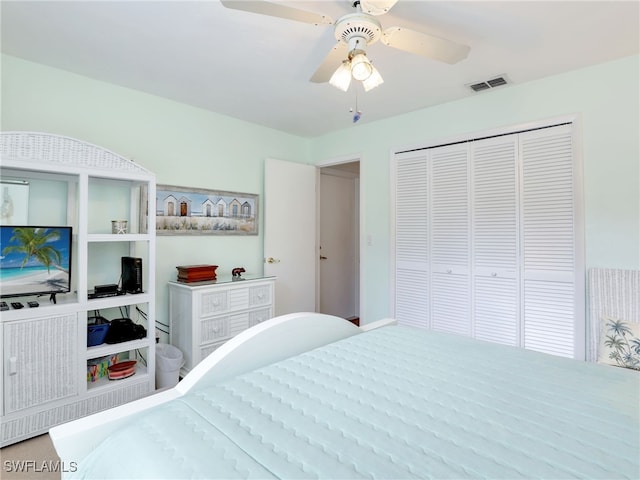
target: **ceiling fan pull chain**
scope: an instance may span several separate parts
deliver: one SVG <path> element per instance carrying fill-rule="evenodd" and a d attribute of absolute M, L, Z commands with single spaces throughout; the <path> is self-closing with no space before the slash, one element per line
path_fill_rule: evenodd
<path fill-rule="evenodd" d="M 355 104 L 355 111 L 353 115 L 353 123 L 357 123 L 360 119 L 362 114 L 358 107 L 358 85 L 356 85 L 354 91 L 355 89 L 355 95 L 356 99 Z"/>

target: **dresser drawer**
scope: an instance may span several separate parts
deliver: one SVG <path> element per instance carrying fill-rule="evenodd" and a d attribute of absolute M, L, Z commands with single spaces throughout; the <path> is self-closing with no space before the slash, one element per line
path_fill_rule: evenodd
<path fill-rule="evenodd" d="M 202 343 L 206 343 L 217 340 L 224 339 L 229 337 L 229 323 L 227 315 L 222 317 L 216 317 L 204 320 L 201 322 L 200 331 L 200 339 Z"/>
<path fill-rule="evenodd" d="M 200 304 L 200 318 L 203 318 L 228 312 L 232 312 L 272 304 L 272 288 L 271 284 L 260 285 L 241 287 L 236 287 L 214 291 L 201 293 Z"/>
<path fill-rule="evenodd" d="M 224 341 L 220 342 L 219 342 L 203 346 L 200 349 L 200 356 L 201 360 L 204 360 L 205 358 L 216 350 L 226 342 Z"/>
<path fill-rule="evenodd" d="M 228 290 L 213 290 L 215 291 L 201 292 L 199 304 L 201 318 L 226 312 L 229 304 L 228 297 Z"/>
<path fill-rule="evenodd" d="M 226 339 L 234 336 L 248 328 L 250 320 L 255 312 L 245 312 L 231 313 L 211 318 L 201 320 L 200 331 L 200 343 L 205 344 L 214 341 Z"/>
<path fill-rule="evenodd" d="M 201 359 L 203 359 L 218 348 L 228 340 L 250 327 L 272 318 L 272 311 L 271 307 L 264 308 L 236 314 L 231 314 L 225 315 L 211 319 L 203 320 L 201 324 L 200 337 L 201 343 L 200 347 Z"/>
<path fill-rule="evenodd" d="M 272 311 L 271 307 L 267 307 L 249 312 L 248 327 L 251 327 L 256 325 L 271 318 L 272 318 Z"/>
<path fill-rule="evenodd" d="M 272 302 L 272 284 L 263 284 L 265 285 L 260 285 L 249 287 L 249 307 L 254 307 L 262 305 L 270 305 Z"/>

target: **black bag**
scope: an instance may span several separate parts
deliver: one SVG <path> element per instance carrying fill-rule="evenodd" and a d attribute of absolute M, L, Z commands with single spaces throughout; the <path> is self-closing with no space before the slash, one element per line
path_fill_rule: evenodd
<path fill-rule="evenodd" d="M 105 340 L 105 343 L 112 344 L 145 338 L 147 333 L 145 328 L 141 325 L 135 324 L 130 318 L 119 318 L 111 321 Z"/>

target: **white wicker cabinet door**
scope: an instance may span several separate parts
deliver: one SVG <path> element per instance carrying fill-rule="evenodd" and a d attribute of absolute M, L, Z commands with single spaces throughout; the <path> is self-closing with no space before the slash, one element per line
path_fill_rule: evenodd
<path fill-rule="evenodd" d="M 78 389 L 77 380 L 78 356 L 77 317 L 73 314 L 56 317 L 44 317 L 35 319 L 7 322 L 4 326 L 4 361 L 5 365 L 4 392 L 5 414 L 75 395 Z"/>

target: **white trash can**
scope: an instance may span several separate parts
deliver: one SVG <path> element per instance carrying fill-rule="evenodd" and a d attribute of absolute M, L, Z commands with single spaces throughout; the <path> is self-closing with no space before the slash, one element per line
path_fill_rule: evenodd
<path fill-rule="evenodd" d="M 179 349 L 172 345 L 168 344 L 156 344 L 156 389 L 171 388 L 178 384 L 179 378 L 179 372 L 184 363 L 183 353 Z"/>

